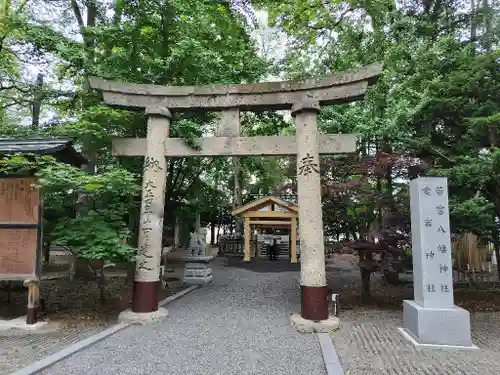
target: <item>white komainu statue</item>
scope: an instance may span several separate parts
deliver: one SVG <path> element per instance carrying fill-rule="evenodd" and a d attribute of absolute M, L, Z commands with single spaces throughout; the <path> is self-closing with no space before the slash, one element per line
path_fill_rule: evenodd
<path fill-rule="evenodd" d="M 191 252 L 191 256 L 197 255 L 199 256 L 204 255 L 205 251 L 206 244 L 205 243 L 205 238 L 206 234 L 204 230 L 202 229 L 201 228 L 199 232 L 197 232 L 193 229 L 190 234 L 190 238 L 189 249 Z"/>

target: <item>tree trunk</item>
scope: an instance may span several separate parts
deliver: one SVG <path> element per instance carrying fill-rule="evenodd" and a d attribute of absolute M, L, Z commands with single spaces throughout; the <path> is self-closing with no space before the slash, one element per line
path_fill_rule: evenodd
<path fill-rule="evenodd" d="M 75 261 L 75 272 L 74 277 L 77 279 L 84 279 L 88 280 L 94 277 L 93 273 L 89 266 L 89 260 L 81 258 L 75 253 L 76 258 Z M 89 205 L 91 204 L 85 194 L 81 194 L 78 198 L 79 204 L 77 215 L 81 215 L 85 213 L 88 209 Z M 93 174 L 95 171 L 95 160 L 97 155 L 93 152 L 89 152 L 87 157 L 89 161 L 87 165 L 83 167 L 89 174 Z"/>
<path fill-rule="evenodd" d="M 211 231 L 210 238 L 210 244 L 213 245 L 215 244 L 215 226 L 214 222 L 211 222 L 210 227 Z"/>
<path fill-rule="evenodd" d="M 242 199 L 241 178 L 240 180 L 241 171 L 240 162 L 238 158 L 233 158 L 234 178 L 234 193 L 233 206 L 233 210 L 241 206 L 242 204 Z M 241 218 L 235 218 L 236 233 L 243 233 L 243 223 Z"/>
<path fill-rule="evenodd" d="M 361 268 L 361 300 L 364 304 L 365 303 L 369 301 L 371 297 L 370 286 L 371 272 L 372 271 L 365 268 Z"/>
<path fill-rule="evenodd" d="M 74 277 L 77 279 L 86 280 L 90 280 L 94 278 L 95 276 L 91 269 L 89 265 L 89 261 L 87 260 L 82 258 L 76 257 L 75 262 Z"/>
<path fill-rule="evenodd" d="M 87 27 L 95 27 L 97 16 L 97 5 L 95 0 L 89 0 L 86 4 L 87 8 L 86 10 L 87 16 L 86 25 L 83 17 L 83 13 L 78 2 L 75 0 L 71 0 L 71 7 L 79 28 L 81 36 L 84 42 L 86 59 L 90 60 L 94 54 L 94 40 L 90 38 L 86 31 Z M 92 277 L 88 261 L 77 257 L 75 260 L 75 277 L 87 279 Z M 97 157 L 96 153 L 88 150 L 83 150 L 89 161 L 85 168 L 88 173 L 95 173 L 95 164 Z M 83 195 L 78 198 L 80 205 L 80 213 L 85 211 L 90 204 L 84 195 Z M 90 92 L 90 84 L 87 76 L 82 84 L 84 92 Z"/>
<path fill-rule="evenodd" d="M 494 218 L 494 229 L 492 235 L 493 242 L 495 255 L 497 260 L 497 276 L 500 282 L 500 240 L 498 226 L 497 221 L 499 217 L 498 216 Z"/>
<path fill-rule="evenodd" d="M 383 216 L 383 202 L 382 195 L 383 197 L 382 186 L 382 178 L 378 172 L 377 171 L 376 182 L 376 189 L 378 197 L 380 197 L 377 202 L 377 213 L 378 213 L 377 217 L 379 226 L 382 226 Z M 378 143 L 376 146 L 376 152 L 378 155 Z"/>
<path fill-rule="evenodd" d="M 43 74 L 39 73 L 36 80 L 32 106 L 32 130 L 38 130 L 40 125 L 40 115 L 41 111 L 42 99 L 41 92 L 43 84 Z"/>
<path fill-rule="evenodd" d="M 174 238 L 174 248 L 177 249 L 180 245 L 180 229 L 181 231 L 180 224 L 180 220 L 179 216 L 176 216 L 175 219 Z"/>
<path fill-rule="evenodd" d="M 484 25 L 485 30 L 483 40 L 484 40 L 483 44 L 487 52 L 490 52 L 492 48 L 493 35 L 492 32 L 492 23 L 493 19 L 492 18 L 493 14 L 492 10 L 491 5 L 488 0 L 482 0 L 482 6 Z"/>
<path fill-rule="evenodd" d="M 370 287 L 371 269 L 367 268 L 366 265 L 367 262 L 372 256 L 371 252 L 360 251 L 359 252 L 359 262 L 361 278 L 361 303 L 365 303 L 369 300 L 371 295 L 370 291 Z"/>
<path fill-rule="evenodd" d="M 45 263 L 49 263 L 50 259 L 50 253 L 51 241 L 46 241 L 44 245 L 44 261 Z"/>
<path fill-rule="evenodd" d="M 370 251 L 360 251 L 360 261 L 361 283 L 361 299 L 362 303 L 368 302 L 371 298 L 370 283 L 371 275 L 373 271 L 373 253 Z"/>
<path fill-rule="evenodd" d="M 99 264 L 99 268 L 100 272 L 98 280 L 99 291 L 100 295 L 100 301 L 104 306 L 105 300 L 105 284 L 104 265 L 104 261 L 100 261 Z"/>

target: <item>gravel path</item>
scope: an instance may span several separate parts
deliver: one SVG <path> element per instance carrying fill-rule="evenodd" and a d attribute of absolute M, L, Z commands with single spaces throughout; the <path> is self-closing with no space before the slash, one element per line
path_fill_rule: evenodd
<path fill-rule="evenodd" d="M 0 375 L 6 375 L 45 357 L 61 350 L 88 337 L 98 333 L 105 329 L 105 325 L 96 327 L 74 328 L 67 328 L 48 333 L 32 333 L 20 332 L 12 330 L 0 330 Z"/>
<path fill-rule="evenodd" d="M 360 319 L 352 320 L 348 319 L 342 320 L 342 325 L 340 330 L 332 334 L 333 341 L 340 359 L 345 371 L 349 371 L 350 375 L 474 375 L 496 375 L 500 366 L 500 318 L 497 313 L 478 313 L 471 316 L 473 342 L 481 349 L 475 351 L 414 349 L 400 334 L 396 328 L 403 327 L 401 313 L 388 313 L 384 316 L 381 312 L 379 316 L 366 314 Z"/>
<path fill-rule="evenodd" d="M 402 326 L 402 308 L 393 310 L 387 309 L 383 310 L 375 307 L 367 307 L 342 310 L 342 296 L 341 299 L 341 329 L 331 334 L 338 355 L 345 371 L 349 371 L 349 375 L 496 375 L 500 366 L 500 312 L 471 314 L 473 342 L 481 349 L 476 351 L 469 351 L 416 349 L 404 339 L 397 329 Z M 350 265 L 338 257 L 327 269 L 329 287 L 344 294 L 351 290 L 359 294 L 360 284 L 359 272 L 355 266 Z M 373 275 L 372 283 L 375 291 L 382 292 L 380 275 Z"/>
<path fill-rule="evenodd" d="M 200 288 L 168 306 L 169 316 L 165 321 L 150 325 L 130 327 L 75 355 L 42 372 L 43 375 L 104 375 L 108 374 L 133 375 L 179 374 L 194 375 L 222 374 L 227 375 L 267 374 L 322 375 L 326 373 L 317 336 L 300 334 L 290 327 L 289 314 L 300 309 L 300 291 L 298 287 L 299 265 L 291 265 L 286 261 L 275 263 L 270 266 L 267 260 L 259 260 L 259 265 L 242 265 L 240 261 L 218 259 L 214 269 L 214 282 L 211 286 Z"/>

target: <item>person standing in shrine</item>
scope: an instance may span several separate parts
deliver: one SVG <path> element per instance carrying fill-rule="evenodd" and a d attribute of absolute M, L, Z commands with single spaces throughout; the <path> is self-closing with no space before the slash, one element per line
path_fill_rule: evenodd
<path fill-rule="evenodd" d="M 278 252 L 278 248 L 277 239 L 275 238 L 273 238 L 273 241 L 271 246 L 270 247 L 270 259 L 276 261 L 277 259 Z"/>

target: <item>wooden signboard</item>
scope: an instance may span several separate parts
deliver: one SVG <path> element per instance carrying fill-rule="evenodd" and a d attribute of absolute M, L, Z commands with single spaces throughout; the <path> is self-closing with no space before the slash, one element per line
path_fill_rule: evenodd
<path fill-rule="evenodd" d="M 35 185 L 37 181 L 33 178 L 17 178 L 0 178 L 0 280 L 24 280 L 38 278 L 40 270 L 41 242 L 41 212 L 39 190 Z"/>

